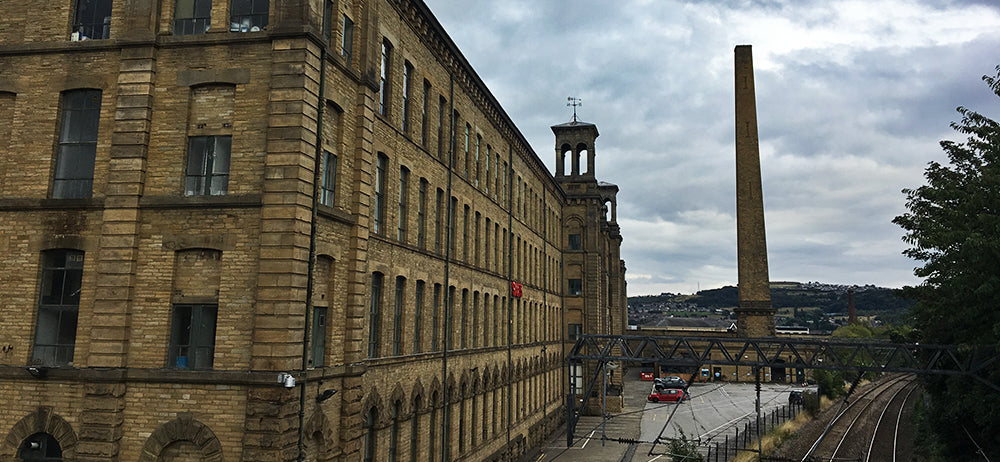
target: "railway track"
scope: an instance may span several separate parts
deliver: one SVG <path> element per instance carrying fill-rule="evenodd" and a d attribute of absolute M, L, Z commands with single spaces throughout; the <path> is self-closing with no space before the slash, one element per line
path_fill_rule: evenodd
<path fill-rule="evenodd" d="M 917 386 L 912 375 L 907 374 L 888 378 L 849 400 L 847 404 L 841 408 L 822 435 L 818 438 L 802 461 L 878 461 L 909 460 L 905 458 L 896 459 L 897 449 L 909 450 L 896 443 L 900 423 L 906 421 L 901 417 L 908 408 L 906 404 Z"/>

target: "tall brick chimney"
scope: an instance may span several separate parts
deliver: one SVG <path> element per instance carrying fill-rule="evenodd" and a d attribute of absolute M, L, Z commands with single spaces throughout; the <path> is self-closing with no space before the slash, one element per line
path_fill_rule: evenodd
<path fill-rule="evenodd" d="M 751 45 L 735 46 L 735 119 L 736 183 L 739 305 L 736 310 L 738 333 L 744 337 L 775 336 L 774 310 L 771 303 L 765 233 L 755 97 Z"/>

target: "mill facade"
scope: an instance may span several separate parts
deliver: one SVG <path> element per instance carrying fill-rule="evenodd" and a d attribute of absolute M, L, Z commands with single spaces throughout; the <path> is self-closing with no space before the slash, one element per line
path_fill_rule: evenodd
<path fill-rule="evenodd" d="M 111 0 L 1 1 L 8 13 L 0 18 L 0 330 L 0 458 L 31 460 L 512 460 L 557 428 L 573 381 L 563 357 L 580 333 L 621 333 L 627 318 L 621 238 L 615 216 L 616 186 L 598 182 L 594 173 L 596 126 L 577 122 L 555 126 L 557 173 L 552 175 L 423 2 L 416 0 L 166 0 Z"/>

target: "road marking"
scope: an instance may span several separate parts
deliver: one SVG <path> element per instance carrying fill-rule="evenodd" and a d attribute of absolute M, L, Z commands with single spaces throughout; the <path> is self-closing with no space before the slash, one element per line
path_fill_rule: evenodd
<path fill-rule="evenodd" d="M 596 432 L 596 429 L 589 434 L 586 440 L 581 447 L 581 449 L 584 449 L 589 442 L 590 440 Z"/>

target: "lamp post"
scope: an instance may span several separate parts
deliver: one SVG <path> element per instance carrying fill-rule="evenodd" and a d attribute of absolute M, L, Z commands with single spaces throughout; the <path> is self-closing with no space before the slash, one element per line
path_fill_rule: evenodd
<path fill-rule="evenodd" d="M 619 366 L 615 363 L 611 362 L 606 362 L 602 364 L 603 372 L 602 408 L 602 447 L 605 445 L 606 433 L 605 434 L 607 417 L 606 404 L 607 398 L 606 398 L 608 374 L 609 373 L 608 368 L 612 371 L 618 369 Z"/>

